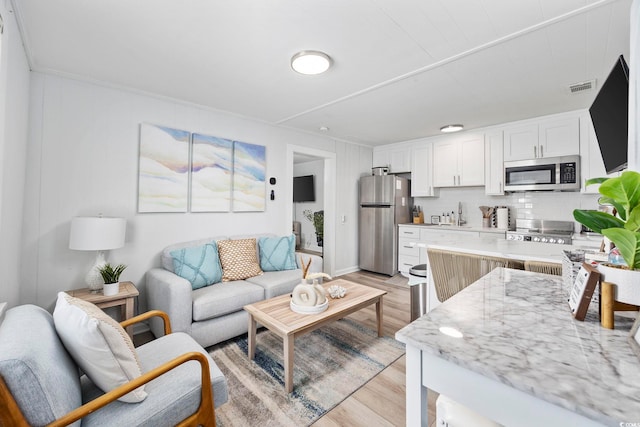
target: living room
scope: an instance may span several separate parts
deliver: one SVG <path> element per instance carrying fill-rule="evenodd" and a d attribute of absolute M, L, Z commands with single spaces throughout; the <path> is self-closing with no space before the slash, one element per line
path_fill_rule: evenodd
<path fill-rule="evenodd" d="M 233 112 L 200 102 L 197 94 L 175 87 L 172 95 L 154 93 L 145 87 L 133 88 L 124 83 L 102 79 L 100 73 L 83 75 L 58 63 L 48 62 L 42 56 L 44 47 L 22 37 L 21 5 L 7 0 L 0 5 L 4 28 L 0 60 L 0 112 L 2 175 L 0 183 L 0 243 L 5 280 L 0 284 L 0 300 L 12 305 L 32 303 L 52 311 L 59 291 L 81 287 L 85 273 L 96 254 L 69 250 L 70 219 L 77 216 L 113 216 L 127 218 L 126 246 L 108 254 L 111 261 L 128 264 L 124 278 L 135 283 L 140 290 L 139 311 L 146 310 L 145 273 L 160 264 L 160 251 L 173 243 L 222 234 L 237 235 L 268 232 L 281 235 L 290 233 L 292 220 L 291 183 L 294 153 L 298 152 L 328 158 L 335 170 L 325 169 L 325 174 L 332 174 L 336 190 L 333 200 L 326 200 L 325 212 L 331 209 L 333 214 L 325 224 L 325 271 L 333 276 L 357 271 L 357 180 L 371 171 L 374 148 L 384 143 L 368 144 L 362 140 L 315 130 L 315 123 L 297 127 Z M 266 176 L 276 178 L 276 184 L 266 188 L 274 191 L 274 201 L 266 194 L 264 212 L 190 213 L 137 213 L 140 128 L 141 123 L 152 123 L 266 146 Z M 445 190 L 435 204 L 434 211 L 457 204 L 459 198 L 471 199 L 472 206 L 495 200 L 484 195 L 482 190 Z M 213 76 L 207 84 L 220 91 L 233 89 L 237 98 L 250 102 L 256 84 L 242 73 L 235 82 L 216 83 Z M 599 8 L 611 8 L 611 20 L 621 27 L 628 26 L 628 1 L 589 2 L 590 11 L 596 13 Z M 419 136 L 414 134 L 392 139 L 377 129 L 385 123 L 377 116 L 362 118 L 359 114 L 348 120 L 370 123 L 371 129 L 363 133 L 389 143 L 413 140 Z M 550 107 L 542 113 L 532 113 L 521 119 L 587 107 L 586 103 L 580 106 Z M 533 204 L 544 213 L 550 212 L 550 196 L 542 196 Z M 200 73 L 193 70 L 198 67 L 188 63 L 182 68 L 185 82 Z M 628 51 L 627 39 L 623 42 L 614 37 L 610 51 Z M 577 6 L 552 15 L 558 21 L 568 19 Z M 572 201 L 592 203 L 596 196 L 573 194 Z M 614 60 L 611 56 L 597 73 L 603 80 Z M 40 6 L 26 2 L 22 14 L 31 13 Z M 504 123 L 517 119 L 507 111 L 503 120 L 483 125 Z M 108 59 L 114 68 L 125 65 L 115 55 Z M 419 122 L 423 118 L 418 113 L 407 116 L 406 121 Z M 316 92 L 312 85 L 302 83 L 302 92 Z M 126 50 L 127 42 L 119 41 L 112 48 Z M 283 59 L 286 72 L 291 72 L 288 55 Z M 472 98 L 489 98 L 493 94 L 480 92 Z M 385 80 L 403 73 L 398 69 L 390 72 Z M 466 128 L 483 127 L 465 119 Z M 76 34 L 75 38 L 90 37 L 90 31 L 85 28 L 86 33 Z M 81 55 L 70 45 L 68 55 Z M 297 111 L 313 108 L 305 103 Z M 457 97 L 457 103 L 464 104 L 464 97 Z M 419 97 L 409 88 L 410 97 Z M 37 20 L 47 21 L 45 13 Z M 582 27 L 579 35 L 589 34 Z M 448 116 L 437 119 L 458 120 Z M 630 157 L 631 165 L 639 163 Z"/>

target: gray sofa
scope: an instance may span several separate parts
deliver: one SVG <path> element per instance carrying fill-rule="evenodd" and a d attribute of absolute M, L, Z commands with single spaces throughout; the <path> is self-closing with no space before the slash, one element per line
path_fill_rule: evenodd
<path fill-rule="evenodd" d="M 204 348 L 248 332 L 248 314 L 242 309 L 245 305 L 291 292 L 302 279 L 302 272 L 300 264 L 300 254 L 296 253 L 297 269 L 291 270 L 265 272 L 261 275 L 241 280 L 217 283 L 213 285 L 194 290 L 188 280 L 174 274 L 172 252 L 179 249 L 204 245 L 213 241 L 268 237 L 276 237 L 272 233 L 246 236 L 221 236 L 179 243 L 169 246 L 162 251 L 161 258 L 162 267 L 149 270 L 146 275 L 146 287 L 148 308 L 161 310 L 168 313 L 174 331 L 184 332 L 190 335 Z M 309 273 L 322 271 L 322 258 L 314 255 L 302 254 L 305 261 L 312 260 Z M 153 333 L 157 336 L 162 333 L 162 324 L 156 319 L 152 319 L 150 325 Z"/>
<path fill-rule="evenodd" d="M 66 349 L 56 331 L 53 316 L 43 308 L 33 305 L 23 305 L 9 309 L 0 320 L 0 374 L 29 425 L 40 426 L 48 424 L 104 393 L 82 373 Z M 190 362 L 171 370 L 145 385 L 148 397 L 140 403 L 112 402 L 83 418 L 81 424 L 85 426 L 173 426 L 197 409 L 200 403 L 201 364 Z M 173 333 L 136 348 L 143 374 L 185 353 L 192 352 L 202 353 L 207 359 L 216 408 L 228 400 L 227 380 L 208 354 L 188 335 L 181 333 Z"/>

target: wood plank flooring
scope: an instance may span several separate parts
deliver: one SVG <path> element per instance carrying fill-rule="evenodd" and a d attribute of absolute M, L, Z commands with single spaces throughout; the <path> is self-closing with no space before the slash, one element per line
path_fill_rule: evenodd
<path fill-rule="evenodd" d="M 357 427 L 394 426 L 405 426 L 406 402 L 405 355 L 396 361 L 313 424 L 318 427 L 349 426 Z M 388 291 L 384 298 L 384 335 L 394 337 L 397 331 L 408 324 L 410 320 L 410 295 L 408 286 L 395 285 L 388 283 L 390 277 L 368 272 L 360 271 L 338 277 L 340 278 Z M 370 306 L 348 316 L 373 329 L 376 327 L 375 309 Z M 435 401 L 437 394 L 430 392 L 428 405 L 430 426 L 435 427 Z"/>
<path fill-rule="evenodd" d="M 313 425 L 318 427 L 351 426 L 349 427 L 405 426 L 406 406 L 405 356 L 402 356 L 346 399 L 318 420 Z M 388 276 L 362 271 L 336 277 L 387 291 L 383 301 L 384 331 L 385 336 L 394 337 L 397 331 L 408 324 L 410 320 L 410 293 L 408 287 L 391 283 Z M 377 329 L 375 304 L 348 316 L 372 329 Z M 435 401 L 437 394 L 429 391 L 428 413 L 429 412 L 430 427 L 435 427 Z M 154 338 L 149 332 L 133 336 L 136 347 Z"/>

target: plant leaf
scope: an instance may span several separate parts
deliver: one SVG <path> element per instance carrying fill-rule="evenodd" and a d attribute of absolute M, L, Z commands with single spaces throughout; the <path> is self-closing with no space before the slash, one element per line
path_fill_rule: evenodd
<path fill-rule="evenodd" d="M 617 218 L 610 214 L 605 212 L 592 210 L 583 210 L 575 209 L 573 212 L 574 219 L 587 227 L 598 233 L 602 233 L 603 228 L 604 229 L 624 228 L 625 224 L 621 219 Z"/>
<path fill-rule="evenodd" d="M 593 178 L 586 180 L 585 185 L 586 186 L 592 185 L 595 184 L 600 184 L 608 179 L 610 179 L 606 177 L 596 177 L 598 178 Z"/>
<path fill-rule="evenodd" d="M 616 244 L 617 247 L 628 266 L 630 268 L 635 270 L 640 268 L 640 233 L 621 228 L 614 228 L 612 229 L 606 229 L 602 230 L 602 234 L 607 237 Z"/>
<path fill-rule="evenodd" d="M 620 204 L 620 208 L 614 204 L 621 218 L 624 220 L 629 216 L 630 211 L 634 209 L 640 202 L 640 174 L 633 171 L 624 171 L 619 177 L 611 178 L 602 183 L 598 191 L 604 196 L 614 200 Z"/>
<path fill-rule="evenodd" d="M 636 206 L 631 212 L 627 221 L 625 224 L 625 229 L 629 230 L 633 232 L 638 232 L 640 229 L 640 206 Z"/>

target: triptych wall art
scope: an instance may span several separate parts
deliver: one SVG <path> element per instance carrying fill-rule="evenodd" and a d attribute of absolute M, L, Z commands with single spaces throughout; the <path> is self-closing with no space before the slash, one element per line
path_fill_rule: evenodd
<path fill-rule="evenodd" d="M 139 177 L 138 196 L 138 213 L 163 212 L 256 212 L 265 210 L 266 182 L 266 150 L 264 146 L 247 143 L 149 124 L 142 123 L 140 133 Z"/>

